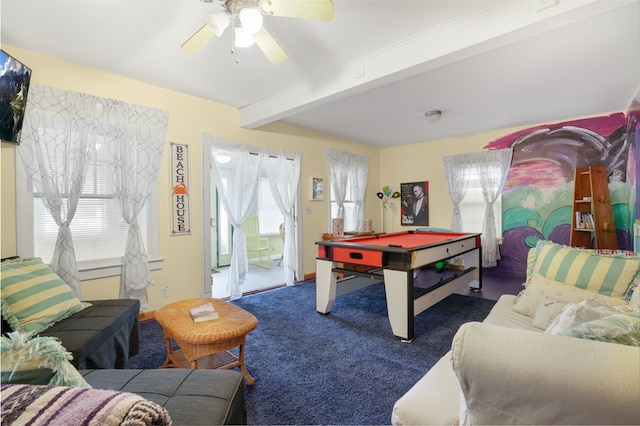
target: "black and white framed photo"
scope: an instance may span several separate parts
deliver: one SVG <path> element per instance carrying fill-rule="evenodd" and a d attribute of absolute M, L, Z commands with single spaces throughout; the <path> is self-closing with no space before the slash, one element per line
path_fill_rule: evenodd
<path fill-rule="evenodd" d="M 428 181 L 421 182 L 401 183 L 401 226 L 429 226 L 429 220 L 428 185 Z"/>

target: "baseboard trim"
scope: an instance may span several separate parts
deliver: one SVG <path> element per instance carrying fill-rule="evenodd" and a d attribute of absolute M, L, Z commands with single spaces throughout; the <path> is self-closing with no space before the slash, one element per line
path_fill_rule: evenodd
<path fill-rule="evenodd" d="M 151 311 L 141 312 L 139 315 L 139 321 L 142 322 L 154 319 L 155 317 L 155 310 Z"/>

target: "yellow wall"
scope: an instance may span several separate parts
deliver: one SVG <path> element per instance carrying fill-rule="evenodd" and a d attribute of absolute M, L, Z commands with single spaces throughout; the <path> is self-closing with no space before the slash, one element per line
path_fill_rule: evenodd
<path fill-rule="evenodd" d="M 15 197 L 15 189 L 13 175 L 14 171 L 14 146 L 4 143 L 0 144 L 0 168 L 1 166 L 0 187 L 1 194 L 0 201 L 0 217 L 2 218 L 0 231 L 1 243 L 1 252 L 2 258 L 12 256 L 16 254 L 16 235 L 15 226 L 16 220 Z"/>
<path fill-rule="evenodd" d="M 163 109 L 170 113 L 167 142 L 158 184 L 160 198 L 159 205 L 160 253 L 164 260 L 163 270 L 152 272 L 156 285 L 147 290 L 149 309 L 155 309 L 167 303 L 181 299 L 199 296 L 202 284 L 202 199 L 191 196 L 191 214 L 192 234 L 187 236 L 171 236 L 170 185 L 167 147 L 171 141 L 190 145 L 190 194 L 202 194 L 202 134 L 206 133 L 221 139 L 302 153 L 302 231 L 303 275 L 315 273 L 315 243 L 328 229 L 328 201 L 310 201 L 310 177 L 327 178 L 323 148 L 329 146 L 365 155 L 369 158 L 369 175 L 365 200 L 365 218 L 373 218 L 374 230 L 382 230 L 381 202 L 374 195 L 384 185 L 390 185 L 393 190 L 399 190 L 402 182 L 429 181 L 430 227 L 449 228 L 452 210 L 444 177 L 443 156 L 480 150 L 491 141 L 524 128 L 503 129 L 485 133 L 383 149 L 378 149 L 280 122 L 274 123 L 257 130 L 241 129 L 239 112 L 231 107 L 194 97 L 13 47 L 4 45 L 2 49 L 32 67 L 32 83 L 46 85 Z M 1 221 L 2 257 L 16 255 L 14 168 L 14 146 L 2 143 L 1 158 Z M 118 298 L 118 277 L 82 282 L 84 299 Z M 411 229 L 400 225 L 398 200 L 393 200 L 395 204 L 387 216 L 387 232 Z M 160 288 L 169 286 L 169 298 L 160 298 Z M 304 213 L 309 206 L 312 210 L 311 214 Z"/>
<path fill-rule="evenodd" d="M 452 213 L 452 205 L 449 198 L 444 172 L 443 156 L 449 155 L 479 151 L 491 141 L 520 129 L 513 128 L 478 134 L 470 135 L 390 148 L 380 149 L 380 182 L 384 185 L 390 185 L 393 190 L 400 190 L 400 183 L 424 181 L 429 181 L 429 227 L 450 229 Z M 387 214 L 387 232 L 395 232 L 415 228 L 400 225 L 400 207 L 398 202 L 394 202 L 394 206 Z"/>
<path fill-rule="evenodd" d="M 368 188 L 377 188 L 379 180 L 379 149 L 282 123 L 275 123 L 257 131 L 239 128 L 240 114 L 235 108 L 180 93 L 10 46 L 4 44 L 1 48 L 32 68 L 32 84 L 45 85 L 162 109 L 169 112 L 167 142 L 158 181 L 159 195 L 159 231 L 160 253 L 165 261 L 162 270 L 152 272 L 156 285 L 147 289 L 149 309 L 156 309 L 167 303 L 185 298 L 201 296 L 202 280 L 202 198 L 191 196 L 191 235 L 171 236 L 169 157 L 168 152 L 169 142 L 188 144 L 190 148 L 190 194 L 202 194 L 202 134 L 206 133 L 216 138 L 302 153 L 302 202 L 303 274 L 315 273 L 315 243 L 328 228 L 328 201 L 310 201 L 310 177 L 328 178 L 324 159 L 324 147 L 329 146 L 364 155 L 369 158 Z M 14 168 L 15 147 L 3 142 L 1 153 L 1 223 L 2 257 L 16 255 Z M 88 299 L 118 298 L 119 276 L 101 279 L 82 282 L 83 298 Z M 366 217 L 373 218 L 376 224 L 379 219 L 379 202 L 374 193 L 365 200 Z M 160 289 L 165 285 L 169 287 L 169 298 L 160 298 Z M 312 208 L 312 214 L 305 214 L 307 206 Z"/>

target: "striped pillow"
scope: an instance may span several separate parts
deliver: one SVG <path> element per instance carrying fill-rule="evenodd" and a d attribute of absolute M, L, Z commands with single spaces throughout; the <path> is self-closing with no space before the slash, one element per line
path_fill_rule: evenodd
<path fill-rule="evenodd" d="M 640 305 L 640 276 L 638 276 L 634 281 L 634 282 L 628 292 L 626 300 L 630 303 L 638 305 Z"/>
<path fill-rule="evenodd" d="M 546 241 L 540 241 L 536 247 L 537 256 L 532 273 L 541 275 L 547 278 L 580 288 L 615 298 L 624 298 L 633 282 L 635 277 L 640 273 L 640 257 L 633 257 L 622 255 L 609 255 L 599 254 L 594 251 L 565 246 Z"/>
<path fill-rule="evenodd" d="M 537 257 L 537 251 L 535 247 L 529 249 L 527 257 L 526 272 L 526 282 L 529 282 L 533 276 L 533 271 Z"/>
<path fill-rule="evenodd" d="M 604 318 L 598 319 L 581 324 L 564 332 L 564 335 L 593 340 L 617 343 L 633 346 L 640 346 L 640 312 L 625 312 L 615 314 Z"/>
<path fill-rule="evenodd" d="M 56 322 L 91 306 L 89 303 L 82 302 L 76 298 L 68 285 L 46 265 L 39 258 L 29 259 L 2 262 L 0 271 L 1 279 L 2 316 L 11 326 L 16 331 L 37 334 Z"/>
<path fill-rule="evenodd" d="M 12 383 L 39 384 L 57 386 L 67 386 L 91 388 L 84 378 L 69 361 L 72 359 L 72 354 L 65 349 L 57 338 L 49 336 L 41 337 L 16 331 L 0 336 L 0 367 L 3 384 Z"/>

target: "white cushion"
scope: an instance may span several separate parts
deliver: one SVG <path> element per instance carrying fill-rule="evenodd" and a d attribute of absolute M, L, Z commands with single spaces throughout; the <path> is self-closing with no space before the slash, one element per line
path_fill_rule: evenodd
<path fill-rule="evenodd" d="M 505 327 L 521 329 L 539 332 L 543 331 L 532 325 L 532 318 L 517 312 L 512 308 L 516 299 L 516 295 L 502 295 L 498 300 L 488 315 L 483 321 L 483 323 L 494 325 L 499 325 Z"/>
<path fill-rule="evenodd" d="M 584 340 L 471 322 L 461 326 L 453 341 L 452 352 L 453 369 L 457 376 L 463 393 L 466 412 L 461 418 L 473 424 L 640 424 L 640 405 L 637 400 L 640 393 L 640 348 L 630 346 Z"/>
<path fill-rule="evenodd" d="M 451 352 L 448 352 L 406 393 L 394 404 L 391 420 L 392 425 L 454 425 L 458 424 L 460 387 L 451 365 Z"/>
<path fill-rule="evenodd" d="M 562 311 L 562 309 L 568 304 L 564 302 L 549 298 L 544 298 L 539 301 L 532 323 L 534 327 L 544 330 L 549 326 Z"/>
<path fill-rule="evenodd" d="M 565 284 L 543 276 L 539 274 L 534 274 L 528 286 L 519 294 L 513 307 L 515 311 L 533 318 L 535 315 L 539 302 L 544 299 L 552 299 L 566 303 L 577 303 L 586 300 L 597 300 L 604 301 L 611 305 L 618 304 L 628 304 L 624 300 L 606 296 L 570 285 Z"/>

